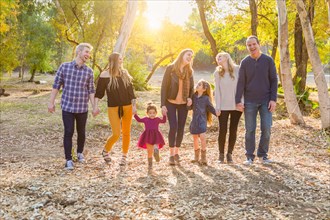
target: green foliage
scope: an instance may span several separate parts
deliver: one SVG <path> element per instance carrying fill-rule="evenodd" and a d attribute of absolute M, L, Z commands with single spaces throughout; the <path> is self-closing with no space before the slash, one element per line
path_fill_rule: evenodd
<path fill-rule="evenodd" d="M 311 112 L 311 110 L 314 110 L 318 108 L 319 107 L 319 103 L 310 99 L 310 97 L 311 93 L 315 90 L 313 88 L 307 87 L 306 88 L 302 93 L 299 93 L 299 83 L 301 79 L 302 78 L 298 77 L 297 80 L 294 85 L 294 91 L 296 95 L 298 103 L 301 109 L 308 112 Z M 284 95 L 284 90 L 281 84 L 280 84 L 278 88 L 278 94 L 280 94 Z"/>
<path fill-rule="evenodd" d="M 0 2 L 0 40 L 1 38 L 0 47 L 0 73 L 7 72 L 11 72 L 19 63 L 17 55 L 17 50 L 19 49 L 18 44 L 18 37 L 16 33 L 17 25 L 17 21 L 18 5 L 16 1 L 12 0 L 5 0 Z"/>
<path fill-rule="evenodd" d="M 209 54 L 205 52 L 206 51 L 202 49 L 200 50 L 195 54 L 194 61 L 194 67 L 199 68 L 209 67 L 211 64 L 212 66 L 212 64 L 214 60 Z"/>
<path fill-rule="evenodd" d="M 309 98 L 311 93 L 313 90 L 312 88 L 308 87 L 307 86 L 305 90 L 303 93 L 299 93 L 299 82 L 301 81 L 301 77 L 298 77 L 295 84 L 294 85 L 294 91 L 297 96 L 298 102 L 304 109 L 309 108 L 313 109 L 313 110 L 319 107 L 319 106 L 318 102 L 313 101 Z"/>
<path fill-rule="evenodd" d="M 146 77 L 148 74 L 146 67 L 147 66 L 137 60 L 132 58 L 128 58 L 125 63 L 125 67 L 133 78 L 133 83 L 135 90 L 140 91 L 148 90 L 147 85 L 145 82 Z"/>

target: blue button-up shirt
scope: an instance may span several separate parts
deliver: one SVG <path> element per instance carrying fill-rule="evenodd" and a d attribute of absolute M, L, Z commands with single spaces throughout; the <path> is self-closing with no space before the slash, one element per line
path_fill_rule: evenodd
<path fill-rule="evenodd" d="M 83 113 L 88 111 L 88 107 L 89 95 L 95 93 L 94 84 L 94 79 L 93 70 L 84 64 L 83 66 L 79 67 L 75 61 L 64 63 L 60 66 L 56 74 L 55 80 L 53 86 L 54 89 L 60 90 L 61 86 L 63 87 L 63 91 L 61 101 L 61 107 L 63 111 L 74 113 Z"/>

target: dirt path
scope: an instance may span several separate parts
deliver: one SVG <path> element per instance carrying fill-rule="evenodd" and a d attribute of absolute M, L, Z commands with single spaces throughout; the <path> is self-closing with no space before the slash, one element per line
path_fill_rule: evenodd
<path fill-rule="evenodd" d="M 0 169 L 0 219 L 164 219 L 330 219 L 330 207 L 329 146 L 327 146 L 325 134 L 319 130 L 320 120 L 306 117 L 307 127 L 292 126 L 287 119 L 274 121 L 270 151 L 270 156 L 277 162 L 267 167 L 257 162 L 251 167 L 244 166 L 244 119 L 240 124 L 237 143 L 234 153 L 235 165 L 218 164 L 217 135 L 217 125 L 216 120 L 208 132 L 208 155 L 209 165 L 204 167 L 192 164 L 193 153 L 191 136 L 187 132 L 181 151 L 182 159 L 181 166 L 168 167 L 168 146 L 163 150 L 161 163 L 155 165 L 156 176 L 147 176 L 146 152 L 134 147 L 143 128 L 141 124 L 133 122 L 131 146 L 128 159 L 128 167 L 124 170 L 120 169 L 118 163 L 120 156 L 120 143 L 116 144 L 112 153 L 113 161 L 109 166 L 104 164 L 100 155 L 104 143 L 110 132 L 107 119 L 105 101 L 102 102 L 102 114 L 96 118 L 89 117 L 86 150 L 87 164 L 76 164 L 75 170 L 71 172 L 63 170 L 64 165 L 62 141 L 63 130 L 59 105 L 55 114 L 47 113 L 47 104 L 49 92 L 38 93 L 41 87 L 33 85 L 33 89 L 25 91 L 14 89 L 10 97 L 0 98 L 1 116 L 1 124 L 0 144 L 1 148 Z M 140 114 L 144 112 L 144 103 L 151 99 L 159 105 L 159 91 L 154 90 L 146 92 L 138 92 Z M 167 124 L 161 127 L 165 137 L 169 129 Z"/>

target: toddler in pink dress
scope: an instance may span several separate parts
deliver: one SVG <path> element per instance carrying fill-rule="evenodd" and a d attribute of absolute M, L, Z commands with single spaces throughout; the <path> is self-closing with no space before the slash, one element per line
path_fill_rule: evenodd
<path fill-rule="evenodd" d="M 154 155 L 156 161 L 159 162 L 160 158 L 159 153 L 159 149 L 161 149 L 165 144 L 164 138 L 162 134 L 160 133 L 159 128 L 158 129 L 160 123 L 165 123 L 166 121 L 166 117 L 164 114 L 162 118 L 157 117 L 157 108 L 154 104 L 150 103 L 149 103 L 147 107 L 147 112 L 146 112 L 148 117 L 140 118 L 135 112 L 134 117 L 137 122 L 144 123 L 145 125 L 145 129 L 139 138 L 137 146 L 144 149 L 147 149 L 148 155 L 148 171 L 151 172 L 152 170 L 152 156 Z"/>

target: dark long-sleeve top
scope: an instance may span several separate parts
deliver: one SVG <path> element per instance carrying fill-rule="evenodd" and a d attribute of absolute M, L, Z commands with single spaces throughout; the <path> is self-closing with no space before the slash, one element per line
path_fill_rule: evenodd
<path fill-rule="evenodd" d="M 113 88 L 113 86 L 110 90 L 108 85 L 110 80 L 110 78 L 108 77 L 100 77 L 98 81 L 96 90 L 95 97 L 102 99 L 106 90 L 108 107 L 114 107 L 121 106 L 130 105 L 132 99 L 136 99 L 136 97 L 134 93 L 133 86 L 131 83 L 126 88 L 123 81 L 121 77 L 117 77 L 118 83 L 118 88 Z"/>
<path fill-rule="evenodd" d="M 235 99 L 236 104 L 241 102 L 241 98 L 244 93 L 244 102 L 257 103 L 262 103 L 270 100 L 275 101 L 277 100 L 277 94 L 278 82 L 275 64 L 272 58 L 262 53 L 258 59 L 254 59 L 250 56 L 245 57 L 242 61 L 240 65 L 238 82 L 237 87 Z"/>
<path fill-rule="evenodd" d="M 161 107 L 164 106 L 165 106 L 166 100 L 171 99 L 176 99 L 178 93 L 179 85 L 179 79 L 177 75 L 173 71 L 173 65 L 169 65 L 166 69 L 163 78 L 161 88 Z M 190 85 L 188 97 L 191 98 L 194 92 L 194 83 L 193 74 L 190 78 Z"/>

